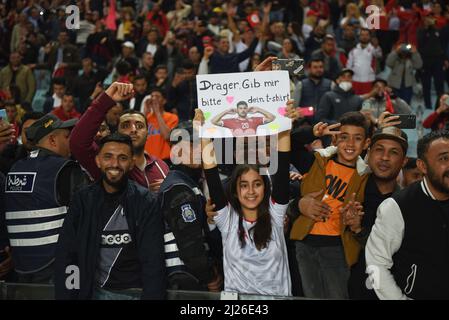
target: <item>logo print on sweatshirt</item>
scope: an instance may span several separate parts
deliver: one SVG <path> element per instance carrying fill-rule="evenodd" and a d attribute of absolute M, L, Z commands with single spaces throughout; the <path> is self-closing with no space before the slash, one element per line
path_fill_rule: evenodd
<path fill-rule="evenodd" d="M 106 235 L 102 235 L 102 240 L 101 244 L 104 245 L 117 245 L 128 244 L 132 241 L 131 236 L 129 233 L 126 233 L 122 234 L 118 234 L 114 235 L 112 234 Z"/>
<path fill-rule="evenodd" d="M 343 183 L 342 179 L 336 176 L 328 175 L 325 177 L 327 186 L 326 189 L 326 193 L 336 199 L 342 202 L 344 202 L 344 198 L 348 184 L 345 182 Z"/>

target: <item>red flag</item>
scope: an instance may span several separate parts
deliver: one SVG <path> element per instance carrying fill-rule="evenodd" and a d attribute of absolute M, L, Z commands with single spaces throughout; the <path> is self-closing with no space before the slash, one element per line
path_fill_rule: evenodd
<path fill-rule="evenodd" d="M 393 114 L 394 113 L 394 109 L 390 98 L 390 95 L 385 91 L 384 93 L 386 101 L 386 111 L 387 111 Z"/>

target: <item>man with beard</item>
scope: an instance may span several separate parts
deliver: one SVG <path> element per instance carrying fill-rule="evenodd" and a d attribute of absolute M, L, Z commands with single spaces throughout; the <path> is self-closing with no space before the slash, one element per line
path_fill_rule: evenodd
<path fill-rule="evenodd" d="M 377 38 L 374 38 L 371 44 L 371 34 L 369 29 L 362 29 L 360 32 L 359 39 L 360 43 L 350 52 L 346 66 L 354 71 L 353 87 L 355 93 L 361 95 L 370 92 L 372 86 L 372 82 L 375 80 L 376 68 L 376 59 L 382 58 L 382 50 L 378 43 Z"/>
<path fill-rule="evenodd" d="M 341 69 L 345 66 L 347 62 L 347 58 L 342 48 L 337 47 L 335 39 L 331 34 L 327 34 L 325 37 L 320 49 L 315 50 L 312 54 L 312 57 L 318 57 L 324 60 L 324 76 L 330 79 L 336 79 Z"/>
<path fill-rule="evenodd" d="M 327 92 L 331 90 L 331 85 L 332 83 L 330 79 L 324 78 L 324 62 L 322 58 L 314 57 L 308 64 L 308 77 L 298 82 L 295 88 L 293 96 L 295 106 L 304 107 L 313 107 L 314 111 L 316 111 L 320 98 Z M 313 116 L 307 119 L 313 124 Z"/>
<path fill-rule="evenodd" d="M 70 141 L 70 147 L 73 155 L 95 180 L 100 177 L 100 171 L 96 165 L 95 161 L 95 157 L 97 153 L 98 147 L 94 140 L 100 126 L 107 114 L 118 102 L 126 100 L 132 97 L 133 89 L 133 84 L 128 84 L 115 82 L 93 102 L 83 115 L 73 130 Z M 133 144 L 135 161 L 135 165 L 130 171 L 130 179 L 135 181 L 144 187 L 153 191 L 158 191 L 161 183 L 168 173 L 168 165 L 160 159 L 146 153 L 144 149 L 148 134 L 148 126 L 147 121 L 144 115 L 138 111 L 134 110 L 126 110 L 120 117 L 119 121 L 118 132 L 130 136 Z"/>
<path fill-rule="evenodd" d="M 414 183 L 382 202 L 377 212 L 377 217 L 366 245 L 367 272 L 370 276 L 369 283 L 380 299 L 449 299 L 449 275 L 447 271 L 449 267 L 448 231 L 449 215 L 449 131 L 439 131 L 430 133 L 418 141 L 418 155 L 417 166 L 424 174 L 423 181 Z"/>
<path fill-rule="evenodd" d="M 99 151 L 95 159 L 96 164 L 101 172 L 101 177 L 98 182 L 76 193 L 59 238 L 56 263 L 56 272 L 55 291 L 57 299 L 91 299 L 110 300 L 137 299 L 139 296 L 144 299 L 161 299 L 165 297 L 166 283 L 164 257 L 162 217 L 159 213 L 159 203 L 155 196 L 128 179 L 128 175 L 134 164 L 132 140 L 129 136 L 115 133 L 101 140 Z M 76 265 L 81 276 L 79 285 L 71 288 L 67 284 L 67 268 L 71 265 Z M 129 290 L 142 287 L 143 292 Z"/>

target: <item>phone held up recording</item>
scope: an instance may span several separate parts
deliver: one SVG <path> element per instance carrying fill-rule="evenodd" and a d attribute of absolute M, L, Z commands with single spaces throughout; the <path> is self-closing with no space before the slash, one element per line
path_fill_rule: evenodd
<path fill-rule="evenodd" d="M 277 59 L 272 61 L 272 70 L 287 70 L 289 73 L 290 77 L 303 75 L 304 73 L 304 60 L 302 59 Z"/>
<path fill-rule="evenodd" d="M 415 129 L 416 127 L 416 115 L 414 114 L 392 114 L 387 116 L 388 117 L 393 116 L 397 116 L 400 118 L 394 121 L 400 121 L 400 124 L 394 126 L 401 129 Z"/>

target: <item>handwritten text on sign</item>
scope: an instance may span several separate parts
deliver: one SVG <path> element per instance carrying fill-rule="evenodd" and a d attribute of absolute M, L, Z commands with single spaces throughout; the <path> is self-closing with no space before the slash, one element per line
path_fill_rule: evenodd
<path fill-rule="evenodd" d="M 291 128 L 291 121 L 284 116 L 287 102 L 290 96 L 290 87 L 288 71 L 269 71 L 265 72 L 235 73 L 223 74 L 197 75 L 198 104 L 205 117 L 205 124 L 201 131 L 201 136 L 213 138 L 214 137 L 253 136 L 268 135 L 287 130 Z"/>

